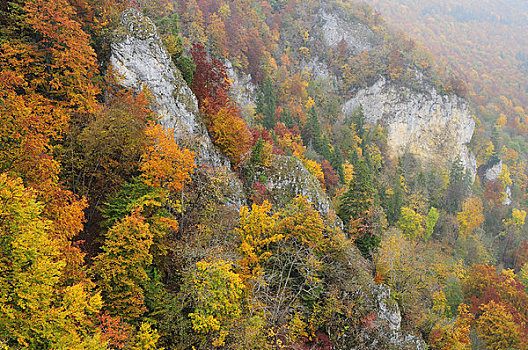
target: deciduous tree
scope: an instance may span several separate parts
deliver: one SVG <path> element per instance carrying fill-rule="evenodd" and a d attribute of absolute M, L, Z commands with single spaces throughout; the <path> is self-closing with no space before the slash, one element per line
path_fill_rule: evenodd
<path fill-rule="evenodd" d="M 170 193 L 175 194 L 181 191 L 185 182 L 190 179 L 190 175 L 194 169 L 194 154 L 190 150 L 181 148 L 175 141 L 172 130 L 165 128 L 158 124 L 151 124 L 147 128 L 145 133 L 149 140 L 149 145 L 143 155 L 140 169 L 143 171 L 145 182 L 150 185 L 167 189 Z"/>
<path fill-rule="evenodd" d="M 105 345 L 91 320 L 101 307 L 101 297 L 92 291 L 92 284 L 87 280 L 65 286 L 61 281 L 66 262 L 61 251 L 62 245 L 57 243 L 51 229 L 51 222 L 42 215 L 44 204 L 37 201 L 34 191 L 24 188 L 21 180 L 12 179 L 5 174 L 0 174 L 0 214 L 3 219 L 0 224 L 0 310 L 0 336 L 9 346 L 29 348 L 79 348 L 104 349 Z"/>
<path fill-rule="evenodd" d="M 113 316 L 117 316 L 126 321 L 135 321 L 147 311 L 143 287 L 149 282 L 147 270 L 152 261 L 152 256 L 149 252 L 153 238 L 148 225 L 139 214 L 133 213 L 111 227 L 105 235 L 105 241 L 102 247 L 102 252 L 95 257 L 91 272 L 101 290 L 106 310 Z"/>

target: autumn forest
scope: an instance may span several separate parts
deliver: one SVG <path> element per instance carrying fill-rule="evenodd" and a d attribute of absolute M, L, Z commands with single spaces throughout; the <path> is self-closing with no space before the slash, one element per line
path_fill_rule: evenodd
<path fill-rule="evenodd" d="M 449 1 L 393 1 L 291 0 L 4 0 L 0 4 L 0 349 L 434 349 L 528 349 L 528 228 L 525 224 L 528 204 L 528 44 L 523 27 L 528 9 L 522 6 L 505 14 L 485 2 L 494 16 L 457 7 Z M 500 25 L 503 34 L 517 43 L 487 40 L 488 23 Z M 467 35 L 474 30 L 481 32 L 467 50 Z M 449 138 L 449 124 L 467 131 Z M 457 27 L 446 24 L 451 15 L 462 23 Z"/>

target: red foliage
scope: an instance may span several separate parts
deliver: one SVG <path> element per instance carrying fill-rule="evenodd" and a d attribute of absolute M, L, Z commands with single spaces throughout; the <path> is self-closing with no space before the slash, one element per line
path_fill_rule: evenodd
<path fill-rule="evenodd" d="M 119 317 L 113 317 L 108 314 L 108 311 L 103 314 L 99 315 L 99 327 L 101 330 L 102 336 L 102 340 L 107 342 L 110 349 L 125 349 L 126 344 L 130 337 L 130 327 L 126 323 L 122 323 Z"/>
<path fill-rule="evenodd" d="M 228 95 L 230 88 L 230 83 L 226 72 L 226 68 L 221 61 L 213 57 L 209 58 L 206 50 L 203 45 L 194 42 L 191 51 L 191 56 L 196 68 L 193 78 L 191 89 L 197 98 L 200 109 L 204 108 L 207 103 L 208 113 L 212 114 L 217 113 L 220 109 L 228 104 Z"/>
<path fill-rule="evenodd" d="M 336 172 L 331 165 L 328 160 L 323 160 L 321 164 L 322 170 L 324 175 L 325 183 L 325 188 L 328 190 L 335 188 L 339 182 L 339 178 Z"/>
<path fill-rule="evenodd" d="M 253 192 L 249 199 L 254 203 L 258 205 L 260 205 L 266 200 L 269 198 L 268 191 L 266 187 L 261 183 L 257 182 L 253 184 Z"/>
<path fill-rule="evenodd" d="M 271 144 L 273 148 L 272 153 L 276 155 L 282 155 L 284 154 L 280 148 L 276 143 L 272 137 L 270 131 L 264 128 L 253 128 L 255 129 L 251 129 L 251 133 L 252 137 L 251 145 L 252 147 L 257 143 L 260 138 L 262 138 L 264 142 Z"/>
<path fill-rule="evenodd" d="M 303 337 L 302 344 L 300 344 L 295 348 L 307 350 L 330 350 L 334 348 L 334 347 L 328 335 L 321 332 L 317 332 L 315 336 L 316 336 L 314 340 L 310 341 L 307 337 Z"/>
<path fill-rule="evenodd" d="M 474 265 L 472 269 L 468 271 L 463 287 L 465 297 L 465 301 L 470 307 L 470 312 L 478 318 L 482 311 L 482 307 L 486 305 L 491 301 L 504 305 L 508 312 L 513 316 L 514 320 L 521 328 L 524 333 L 528 336 L 528 296 L 525 292 L 525 286 L 508 272 L 503 271 L 499 274 L 496 267 L 489 265 Z"/>
<path fill-rule="evenodd" d="M 503 189 L 502 183 L 498 180 L 491 182 L 487 182 L 484 189 L 484 194 L 485 202 L 490 206 L 496 207 L 502 205 L 502 197 L 501 193 Z"/>
<path fill-rule="evenodd" d="M 375 313 L 370 313 L 361 320 L 361 322 L 366 329 L 367 331 L 371 331 L 375 329 L 376 327 L 377 326 L 373 323 L 376 318 L 377 317 Z"/>
<path fill-rule="evenodd" d="M 226 72 L 226 68 L 221 61 L 213 57 L 209 58 L 205 49 L 201 44 L 194 43 L 191 51 L 191 55 L 196 67 L 193 82 L 191 88 L 197 97 L 200 109 L 205 118 L 205 122 L 212 137 L 215 143 L 230 159 L 235 165 L 241 162 L 244 155 L 249 151 L 251 139 L 251 135 L 249 129 L 244 121 L 240 116 L 239 108 L 232 103 L 229 98 L 230 83 Z"/>

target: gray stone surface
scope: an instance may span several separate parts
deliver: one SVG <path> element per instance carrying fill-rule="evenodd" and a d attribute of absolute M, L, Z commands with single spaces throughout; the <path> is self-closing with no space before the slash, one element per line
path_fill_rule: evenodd
<path fill-rule="evenodd" d="M 128 9 L 122 14 L 121 24 L 116 33 L 111 46 L 112 52 L 110 63 L 120 79 L 120 83 L 125 87 L 140 91 L 146 88 L 152 96 L 151 108 L 159 115 L 161 125 L 175 129 L 175 137 L 195 150 L 197 164 L 215 167 L 229 166 L 229 162 L 214 147 L 198 114 L 198 107 L 196 98 L 183 79 L 178 69 L 174 66 L 170 57 L 164 48 L 155 26 L 150 19 L 144 16 L 138 11 L 134 9 Z"/>
<path fill-rule="evenodd" d="M 485 179 L 490 182 L 495 181 L 499 178 L 500 174 L 502 173 L 503 165 L 502 161 L 499 161 L 499 162 L 487 170 L 485 174 Z"/>
<path fill-rule="evenodd" d="M 235 69 L 230 61 L 226 59 L 225 65 L 227 69 L 228 78 L 232 81 L 231 86 L 231 96 L 240 108 L 242 116 L 247 119 L 252 119 L 256 108 L 257 92 L 257 86 L 253 84 L 251 75 L 240 72 Z"/>
<path fill-rule="evenodd" d="M 380 336 L 389 339 L 389 342 L 398 349 L 410 349 L 425 350 L 426 348 L 425 344 L 421 338 L 413 335 L 404 333 L 401 328 L 401 323 L 402 319 L 398 305 L 391 297 L 391 289 L 386 285 L 382 284 L 374 287 L 374 292 L 376 299 L 378 319 L 388 322 L 388 326 L 380 330 Z"/>
<path fill-rule="evenodd" d="M 309 202 L 313 204 L 315 209 L 319 211 L 326 218 L 331 211 L 331 204 L 326 194 L 321 187 L 320 183 L 304 166 L 299 159 L 295 157 L 278 156 L 274 161 L 275 165 L 265 171 L 266 179 L 265 187 L 280 204 L 284 205 L 297 195 L 305 196 Z"/>
<path fill-rule="evenodd" d="M 343 108 L 343 113 L 348 116 L 361 106 L 368 124 L 380 123 L 388 129 L 388 143 L 392 157 L 402 156 L 406 151 L 417 157 L 426 165 L 434 165 L 446 168 L 459 156 L 465 168 L 474 178 L 476 173 L 476 161 L 474 156 L 467 146 L 471 140 L 475 127 L 475 123 L 466 100 L 455 96 L 442 95 L 432 86 L 423 83 L 423 87 L 419 91 L 403 86 L 397 86 L 382 78 L 371 87 L 359 91 L 355 97 L 346 102 Z"/>
<path fill-rule="evenodd" d="M 140 91 L 147 89 L 152 96 L 150 108 L 158 114 L 160 124 L 166 127 L 173 128 L 175 139 L 181 144 L 195 151 L 195 161 L 198 166 L 212 176 L 226 176 L 230 179 L 227 186 L 223 190 L 226 204 L 238 206 L 245 204 L 246 200 L 241 181 L 231 169 L 231 165 L 228 159 L 215 148 L 200 117 L 196 98 L 184 80 L 179 70 L 174 66 L 170 57 L 164 48 L 155 26 L 151 20 L 134 9 L 128 9 L 122 13 L 120 27 L 116 30 L 111 47 L 112 51 L 110 62 L 122 85 L 133 90 Z"/>
<path fill-rule="evenodd" d="M 340 41 L 344 40 L 347 44 L 349 50 L 355 53 L 372 49 L 377 41 L 376 36 L 369 27 L 360 22 L 347 20 L 338 13 L 332 12 L 325 9 L 321 8 L 318 14 L 319 19 L 322 24 L 321 30 L 323 39 L 326 45 L 334 48 Z"/>

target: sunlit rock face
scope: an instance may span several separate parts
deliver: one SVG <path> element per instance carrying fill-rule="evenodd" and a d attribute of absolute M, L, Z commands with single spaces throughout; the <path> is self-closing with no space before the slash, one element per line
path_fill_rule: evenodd
<path fill-rule="evenodd" d="M 128 9 L 122 14 L 120 26 L 116 32 L 111 46 L 112 52 L 110 62 L 122 85 L 137 91 L 147 89 L 152 97 L 151 108 L 159 115 L 161 125 L 175 129 L 176 138 L 195 150 L 197 157 L 197 163 L 215 167 L 228 166 L 228 161 L 214 147 L 199 117 L 197 99 L 187 85 L 178 69 L 174 66 L 170 57 L 164 48 L 155 26 L 151 20 L 134 9 Z"/>
<path fill-rule="evenodd" d="M 427 166 L 436 166 L 448 169 L 457 156 L 462 162 L 465 168 L 474 179 L 476 171 L 476 159 L 468 148 L 475 128 L 475 123 L 466 100 L 455 96 L 442 95 L 433 86 L 423 83 L 421 89 L 411 89 L 405 86 L 398 86 L 381 78 L 378 82 L 368 88 L 358 91 L 355 97 L 346 102 L 343 108 L 344 115 L 349 115 L 359 108 L 363 109 L 366 122 L 374 125 L 380 123 L 388 129 L 388 143 L 392 157 L 398 157 L 407 152 L 415 156 Z"/>

